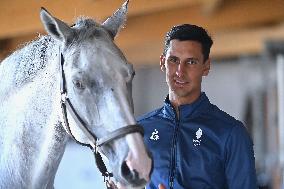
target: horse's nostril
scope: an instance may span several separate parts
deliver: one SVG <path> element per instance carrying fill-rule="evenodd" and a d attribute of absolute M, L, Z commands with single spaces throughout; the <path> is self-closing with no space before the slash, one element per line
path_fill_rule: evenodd
<path fill-rule="evenodd" d="M 122 177 L 126 179 L 129 183 L 132 183 L 132 185 L 137 186 L 145 185 L 146 184 L 146 180 L 142 178 L 140 180 L 139 175 L 139 173 L 135 170 L 130 170 L 126 162 L 127 161 L 124 161 L 121 166 L 121 173 Z"/>
<path fill-rule="evenodd" d="M 122 164 L 121 169 L 122 176 L 127 180 L 130 181 L 134 181 L 138 179 L 139 179 L 139 175 L 137 171 L 135 170 L 130 170 L 125 160 Z"/>
<path fill-rule="evenodd" d="M 127 164 L 126 165 L 126 161 L 125 160 L 122 164 L 121 168 L 121 172 L 123 176 L 127 178 L 131 177 L 131 172 Z"/>

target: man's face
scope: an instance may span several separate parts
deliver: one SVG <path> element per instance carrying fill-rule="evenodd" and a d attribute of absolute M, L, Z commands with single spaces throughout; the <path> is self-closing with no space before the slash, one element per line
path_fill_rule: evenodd
<path fill-rule="evenodd" d="M 166 72 L 166 80 L 169 87 L 169 97 L 171 101 L 178 101 L 178 104 L 183 104 L 190 103 L 197 99 L 200 95 L 201 89 L 202 76 L 208 75 L 210 68 L 210 61 L 209 59 L 204 62 L 204 58 L 202 52 L 202 44 L 196 41 L 186 40 L 188 41 L 171 40 L 166 55 L 162 55 L 160 61 L 161 70 Z"/>

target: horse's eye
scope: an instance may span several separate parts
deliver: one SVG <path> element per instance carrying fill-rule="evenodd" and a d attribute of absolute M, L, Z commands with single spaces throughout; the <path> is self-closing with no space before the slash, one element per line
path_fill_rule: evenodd
<path fill-rule="evenodd" d="M 85 87 L 80 80 L 77 80 L 73 81 L 74 86 L 78 89 L 82 90 L 86 88 Z"/>

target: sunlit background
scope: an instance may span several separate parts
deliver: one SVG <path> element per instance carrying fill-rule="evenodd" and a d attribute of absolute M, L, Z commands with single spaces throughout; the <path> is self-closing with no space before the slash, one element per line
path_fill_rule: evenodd
<path fill-rule="evenodd" d="M 244 122 L 248 128 L 254 143 L 258 184 L 261 188 L 278 189 L 283 189 L 284 161 L 284 0 L 130 0 L 127 24 L 115 40 L 129 61 L 134 64 L 136 75 L 133 84 L 133 95 L 136 115 L 138 116 L 162 105 L 167 92 L 165 77 L 159 68 L 159 57 L 162 51 L 164 36 L 171 26 L 183 23 L 188 23 L 200 25 L 206 28 L 215 40 L 212 50 L 212 66 L 209 76 L 203 79 L 203 89 L 208 95 L 212 102 L 228 113 Z M 40 7 L 44 7 L 55 16 L 72 25 L 76 17 L 83 15 L 95 18 L 99 21 L 103 21 L 115 11 L 124 1 L 122 0 L 6 0 L 0 0 L 0 61 L 26 42 L 36 37 L 39 33 L 44 34 L 44 30 L 39 18 Z M 97 171 L 94 158 L 90 150 L 70 141 L 65 152 L 55 179 L 55 189 L 62 189 L 83 189 L 104 188 L 103 179 Z"/>

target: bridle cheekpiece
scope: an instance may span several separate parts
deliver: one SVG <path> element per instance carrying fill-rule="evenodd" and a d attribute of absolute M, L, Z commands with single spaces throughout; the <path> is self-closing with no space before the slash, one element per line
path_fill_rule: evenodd
<path fill-rule="evenodd" d="M 90 147 L 94 153 L 95 158 L 96 160 L 96 164 L 98 168 L 102 174 L 106 183 L 107 188 L 111 189 L 110 182 L 109 184 L 110 177 L 113 177 L 113 174 L 107 171 L 107 169 L 98 150 L 101 146 L 124 136 L 131 133 L 138 132 L 143 136 L 144 132 L 143 128 L 137 124 L 133 125 L 129 125 L 118 129 L 109 133 L 105 136 L 101 138 L 97 138 L 95 134 L 90 131 L 75 109 L 67 95 L 66 79 L 63 67 L 64 65 L 64 59 L 63 55 L 59 49 L 60 75 L 61 73 L 60 87 L 61 99 L 60 103 L 63 117 L 63 123 L 65 126 L 67 132 L 75 141 L 81 145 Z M 78 141 L 72 133 L 68 120 L 67 115 L 67 110 L 71 115 L 74 120 L 84 134 L 89 140 L 89 144 Z"/>

